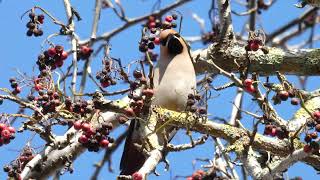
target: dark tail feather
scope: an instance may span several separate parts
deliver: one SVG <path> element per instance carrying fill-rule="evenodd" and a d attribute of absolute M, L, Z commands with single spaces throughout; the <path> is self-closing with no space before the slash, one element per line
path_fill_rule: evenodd
<path fill-rule="evenodd" d="M 135 172 L 139 170 L 143 165 L 146 159 L 145 157 L 137 148 L 133 143 L 135 143 L 139 142 L 139 139 L 133 139 L 133 135 L 135 127 L 135 122 L 137 121 L 133 119 L 130 124 L 129 129 L 128 135 L 125 142 L 124 148 L 121 159 L 120 165 L 121 175 L 131 175 Z"/>
<path fill-rule="evenodd" d="M 133 137 L 134 130 L 135 128 L 135 124 L 136 120 L 132 119 L 130 124 L 127 138 L 126 139 L 123 152 L 121 159 L 120 165 L 121 175 L 131 175 L 140 169 L 143 165 L 146 160 L 146 157 L 142 154 L 144 153 L 140 152 L 134 144 L 135 143 L 141 144 L 140 140 L 141 139 L 137 137 Z M 169 132 L 168 135 L 168 141 L 170 142 L 177 132 L 177 129 L 174 127 L 168 127 L 166 131 Z"/>

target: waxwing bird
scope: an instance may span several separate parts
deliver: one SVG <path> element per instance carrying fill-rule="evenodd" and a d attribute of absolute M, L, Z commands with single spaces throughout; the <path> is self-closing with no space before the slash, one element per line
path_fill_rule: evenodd
<path fill-rule="evenodd" d="M 188 94 L 194 93 L 196 86 L 196 76 L 194 68 L 187 43 L 184 40 L 177 32 L 171 29 L 161 31 L 160 36 L 161 45 L 160 48 L 160 58 L 154 70 L 154 82 L 153 80 L 155 91 L 154 98 L 152 101 L 152 105 L 156 105 L 166 109 L 177 111 L 184 111 L 186 107 Z M 123 175 L 130 175 L 139 170 L 143 165 L 146 159 L 146 158 L 133 143 L 141 144 L 142 139 L 147 133 L 142 130 L 137 130 L 137 124 L 142 125 L 136 120 L 132 120 L 126 141 L 120 165 L 121 173 Z M 165 130 L 169 141 L 173 138 L 175 132 L 173 127 L 167 127 Z M 164 142 L 163 136 L 158 135 L 150 141 L 158 141 L 157 143 L 161 146 Z"/>

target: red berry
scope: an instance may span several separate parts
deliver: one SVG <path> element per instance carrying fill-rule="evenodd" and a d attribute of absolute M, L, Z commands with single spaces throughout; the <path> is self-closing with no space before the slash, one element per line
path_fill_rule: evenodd
<path fill-rule="evenodd" d="M 90 137 L 91 136 L 94 134 L 96 133 L 94 132 L 96 132 L 94 128 L 90 126 L 90 127 L 86 132 L 86 136 Z"/>
<path fill-rule="evenodd" d="M 49 48 L 47 51 L 49 56 L 52 57 L 54 57 L 56 54 L 56 49 L 54 48 Z"/>
<path fill-rule="evenodd" d="M 142 180 L 143 178 L 142 174 L 138 172 L 134 172 L 136 173 L 132 174 L 132 179 L 135 180 Z"/>
<path fill-rule="evenodd" d="M 253 85 L 249 85 L 251 86 L 246 87 L 246 90 L 250 93 L 254 93 L 255 91 L 255 89 Z"/>
<path fill-rule="evenodd" d="M 100 141 L 99 144 L 100 146 L 104 148 L 107 147 L 108 147 L 109 141 L 106 139 L 104 139 Z"/>
<path fill-rule="evenodd" d="M 135 114 L 133 109 L 129 107 L 130 108 L 125 109 L 125 114 L 130 117 L 134 116 Z"/>
<path fill-rule="evenodd" d="M 45 17 L 44 14 L 39 14 L 38 16 L 38 20 L 44 20 Z"/>
<path fill-rule="evenodd" d="M 0 131 L 1 131 L 7 128 L 7 127 L 4 123 L 0 123 Z"/>
<path fill-rule="evenodd" d="M 90 126 L 91 128 L 90 124 L 85 122 L 86 123 L 82 123 L 81 127 L 83 131 L 88 132 L 86 131 L 90 130 Z"/>
<path fill-rule="evenodd" d="M 159 45 L 160 43 L 160 38 L 158 37 L 157 36 L 154 40 L 154 44 Z"/>
<path fill-rule="evenodd" d="M 297 98 L 292 98 L 291 100 L 291 104 L 294 105 L 298 105 L 299 103 L 299 99 Z"/>
<path fill-rule="evenodd" d="M 73 123 L 74 129 L 79 130 L 83 127 L 80 125 L 82 125 L 81 121 L 76 121 Z"/>
<path fill-rule="evenodd" d="M 90 47 L 86 46 L 81 46 L 80 50 L 83 55 L 87 55 L 91 54 L 92 50 Z"/>
<path fill-rule="evenodd" d="M 7 129 L 3 129 L 5 130 L 2 130 L 1 134 L 2 138 L 6 139 L 10 139 L 11 134 L 9 130 Z"/>
<path fill-rule="evenodd" d="M 68 55 L 69 54 L 65 51 L 64 50 L 61 54 L 60 59 L 63 60 L 67 59 Z"/>
<path fill-rule="evenodd" d="M 28 160 L 28 157 L 26 156 L 20 156 L 19 159 L 21 162 L 24 162 Z"/>
<path fill-rule="evenodd" d="M 5 129 L 9 130 L 9 132 L 14 134 L 15 132 L 15 128 L 10 126 Z"/>
<path fill-rule="evenodd" d="M 60 59 L 55 61 L 55 66 L 60 67 L 62 67 L 64 62 L 62 62 L 64 61 Z"/>
<path fill-rule="evenodd" d="M 312 151 L 312 149 L 309 145 L 305 145 L 303 149 L 305 153 L 308 153 Z"/>
<path fill-rule="evenodd" d="M 264 134 L 266 135 L 270 135 L 272 132 L 273 126 L 271 125 L 266 125 L 265 127 Z"/>
<path fill-rule="evenodd" d="M 141 109 L 137 107 L 136 107 L 134 108 L 133 109 L 134 112 L 137 116 L 141 111 Z"/>
<path fill-rule="evenodd" d="M 133 73 L 134 78 L 138 79 L 141 78 L 143 74 L 142 73 L 140 70 L 135 70 Z"/>
<path fill-rule="evenodd" d="M 260 44 L 254 42 L 250 43 L 250 50 L 255 51 L 257 51 L 259 49 L 259 45 Z"/>
<path fill-rule="evenodd" d="M 202 179 L 202 175 L 197 172 L 193 173 L 192 176 L 193 180 L 201 180 Z"/>
<path fill-rule="evenodd" d="M 204 171 L 200 169 L 201 170 L 197 170 L 196 173 L 200 174 L 201 176 L 205 175 L 205 172 Z"/>
<path fill-rule="evenodd" d="M 199 114 L 206 114 L 207 112 L 206 108 L 204 107 L 200 107 L 198 110 Z"/>
<path fill-rule="evenodd" d="M 88 142 L 88 140 L 87 136 L 83 135 L 81 135 L 78 140 L 80 143 L 84 144 Z"/>
<path fill-rule="evenodd" d="M 165 17 L 165 21 L 170 22 L 172 22 L 173 18 L 173 17 L 169 15 Z"/>
<path fill-rule="evenodd" d="M 40 91 L 42 88 L 43 87 L 39 84 L 35 84 L 34 88 L 36 91 Z"/>
<path fill-rule="evenodd" d="M 286 91 L 280 91 L 278 94 L 278 95 L 282 101 L 286 101 L 288 99 L 289 95 L 290 94 Z"/>
<path fill-rule="evenodd" d="M 251 86 L 253 84 L 253 80 L 251 79 L 245 79 L 243 85 L 246 87 Z"/>
<path fill-rule="evenodd" d="M 14 90 L 16 94 L 19 94 L 21 91 L 21 87 L 17 86 Z"/>
<path fill-rule="evenodd" d="M 148 25 L 149 29 L 155 28 L 156 24 L 153 20 L 151 23 L 150 21 Z"/>
<path fill-rule="evenodd" d="M 307 142 L 308 143 L 312 141 L 312 137 L 311 134 L 307 134 L 304 139 L 306 143 Z"/>
<path fill-rule="evenodd" d="M 190 176 L 185 179 L 187 180 L 192 180 L 194 179 Z"/>
<path fill-rule="evenodd" d="M 320 119 L 320 111 L 316 110 L 318 111 L 313 112 L 313 117 L 316 119 Z"/>
<path fill-rule="evenodd" d="M 109 86 L 110 85 L 109 81 L 103 81 L 101 84 L 102 87 L 105 88 Z"/>

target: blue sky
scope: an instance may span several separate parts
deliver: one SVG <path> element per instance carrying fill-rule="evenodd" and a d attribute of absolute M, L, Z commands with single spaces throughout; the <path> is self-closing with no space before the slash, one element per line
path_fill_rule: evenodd
<path fill-rule="evenodd" d="M 63 1 L 48 0 L 44 1 L 32 0 L 27 1 L 9 0 L 3 0 L 0 4 L 0 17 L 2 17 L 2 27 L 0 31 L 1 52 L 0 61 L 0 77 L 1 75 L 0 87 L 9 87 L 8 79 L 13 76 L 16 76 L 16 69 L 31 76 L 37 73 L 36 69 L 34 70 L 36 59 L 41 50 L 40 45 L 48 35 L 58 31 L 59 27 L 56 26 L 46 18 L 43 26 L 44 36 L 39 38 L 29 37 L 25 35 L 27 29 L 25 25 L 29 19 L 26 15 L 21 21 L 20 17 L 25 11 L 36 5 L 43 7 L 60 20 L 66 21 L 64 9 L 63 5 Z M 190 175 L 193 171 L 192 161 L 196 158 L 212 158 L 213 154 L 213 143 L 210 139 L 206 144 L 184 152 L 169 154 L 168 158 L 171 163 L 171 168 L 169 172 L 163 172 L 163 164 L 160 164 L 157 169 L 163 175 L 159 177 L 152 175 L 149 179 L 168 179 L 176 175 Z M 140 38 L 141 25 L 137 25 L 124 31 L 110 41 L 112 48 L 111 54 L 113 57 L 120 58 L 123 62 L 127 62 L 139 59 L 142 55 L 138 50 L 138 42 Z M 268 11 L 263 13 L 258 19 L 258 27 L 263 27 L 266 33 L 270 32 L 285 23 L 294 18 L 306 9 L 298 9 L 293 6 L 294 1 L 287 1 L 277 1 L 276 5 Z M 196 22 L 191 18 L 191 12 L 194 12 L 206 20 L 206 29 L 209 30 L 210 26 L 207 16 L 207 12 L 211 1 L 196 0 L 177 9 L 183 14 L 184 18 L 182 29 L 182 36 L 193 36 L 199 34 L 200 29 Z M 87 152 L 79 158 L 74 163 L 75 170 L 73 174 L 66 173 L 61 179 L 89 179 L 94 171 L 93 164 L 101 159 L 104 152 L 94 153 Z M 92 17 L 94 6 L 93 1 L 81 1 L 73 0 L 71 2 L 81 15 L 83 20 L 76 23 L 76 30 L 81 39 L 85 39 L 90 37 Z M 231 110 L 231 101 L 235 94 L 235 89 L 231 88 L 222 92 L 213 92 L 213 94 L 219 96 L 210 103 L 210 113 L 215 116 L 224 117 L 228 117 Z M 31 140 L 32 134 L 25 131 L 23 134 L 18 134 L 17 138 L 9 145 L 0 147 L 0 165 L 7 164 L 19 154 L 19 150 L 25 145 L 27 141 Z M 143 15 L 149 12 L 155 0 L 134 1 L 124 0 L 122 1 L 128 17 L 134 17 Z M 117 27 L 123 23 L 114 15 L 112 9 L 102 11 L 99 27 L 98 35 Z M 305 179 L 317 179 L 316 172 L 311 168 L 305 165 L 298 163 L 289 170 L 288 175 L 292 177 L 300 175 Z M 100 180 L 114 179 L 118 173 L 118 166 L 122 151 L 122 147 L 114 153 L 112 166 L 116 172 L 112 173 L 107 171 L 107 167 L 105 167 L 99 177 Z M 287 102 L 276 107 L 283 118 L 289 119 L 297 108 L 289 105 L 291 103 Z M 0 112 L 13 113 L 17 111 L 18 107 L 6 101 L 0 108 Z M 234 17 L 234 21 L 235 31 L 240 31 L 244 22 L 247 17 Z M 254 112 L 259 110 L 246 94 L 247 99 L 243 108 Z M 97 56 L 93 61 L 92 70 L 95 72 L 101 69 L 100 62 L 102 56 Z M 318 77 L 311 77 L 308 84 L 307 89 L 312 90 L 318 88 L 317 83 Z M 44 144 L 36 135 L 31 143 L 39 152 Z M 70 47 L 67 42 L 65 37 L 58 37 L 51 40 L 56 44 L 60 44 L 65 45 L 67 50 Z M 174 143 L 180 143 L 187 142 L 183 131 L 174 139 Z M 228 81 L 224 78 L 219 78 L 213 85 L 220 85 Z M 252 123 L 252 118 L 244 116 L 247 123 L 244 123 L 249 127 Z M 192 44 L 192 50 L 203 47 L 201 43 Z M 87 91 L 94 91 L 95 89 L 92 83 L 88 83 Z M 307 35 L 303 35 L 291 43 L 300 41 L 307 37 Z M 125 129 L 121 128 L 112 134 L 116 136 Z M 298 86 L 296 77 L 291 76 L 290 79 Z M 174 1 L 162 0 L 162 6 Z M 5 174 L 0 170 L 0 179 L 5 179 Z M 235 5 L 233 9 L 241 13 L 239 6 Z M 22 121 L 21 119 L 15 123 L 15 127 L 19 126 Z M 196 169 L 202 164 L 198 161 L 195 165 Z M 67 64 L 71 64 L 71 58 L 68 58 Z M 61 133 L 64 131 L 58 128 L 57 132 Z"/>

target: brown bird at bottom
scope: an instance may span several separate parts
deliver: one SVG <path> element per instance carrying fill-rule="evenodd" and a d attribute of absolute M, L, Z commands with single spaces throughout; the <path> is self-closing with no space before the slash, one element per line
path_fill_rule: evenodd
<path fill-rule="evenodd" d="M 188 94 L 194 93 L 196 86 L 196 76 L 188 46 L 182 37 L 175 31 L 171 29 L 161 31 L 160 36 L 161 45 L 160 48 L 160 58 L 154 70 L 154 82 L 153 80 L 155 91 L 154 98 L 152 101 L 152 105 L 156 105 L 166 109 L 177 111 L 184 111 L 186 107 Z M 138 132 L 142 130 L 137 126 L 142 125 L 136 120 L 132 120 L 129 127 L 129 131 L 122 156 L 120 165 L 121 175 L 130 175 L 139 170 L 143 165 L 147 157 L 146 158 L 135 145 L 133 143 L 142 144 L 142 139 L 148 133 L 144 132 Z M 166 133 L 170 142 L 176 132 L 173 127 L 166 127 Z M 158 144 L 163 145 L 164 139 L 159 136 L 159 137 L 152 139 L 159 141 Z"/>

